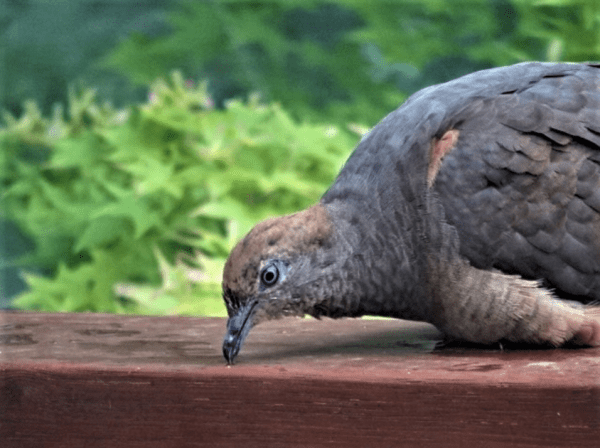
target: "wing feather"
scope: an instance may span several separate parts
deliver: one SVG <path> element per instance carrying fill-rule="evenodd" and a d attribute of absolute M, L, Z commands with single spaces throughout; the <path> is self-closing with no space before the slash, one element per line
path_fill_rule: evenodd
<path fill-rule="evenodd" d="M 600 69 L 589 66 L 579 66 L 578 70 L 569 69 L 563 74 L 553 73 L 534 82 L 530 79 L 522 86 L 483 99 L 477 98 L 454 114 L 448 111 L 461 134 L 456 147 L 444 160 L 433 187 L 444 205 L 447 219 L 458 231 L 462 253 L 477 267 L 496 268 L 530 278 L 543 279 L 559 293 L 570 296 L 579 294 L 582 301 L 600 300 Z"/>

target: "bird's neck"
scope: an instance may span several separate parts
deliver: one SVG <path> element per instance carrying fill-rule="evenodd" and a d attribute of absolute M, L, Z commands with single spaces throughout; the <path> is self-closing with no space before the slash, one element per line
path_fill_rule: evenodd
<path fill-rule="evenodd" d="M 422 320 L 428 315 L 430 305 L 426 298 L 427 291 L 426 276 L 428 272 L 428 260 L 426 253 L 428 241 L 415 236 L 416 232 L 414 227 L 407 227 L 402 220 L 392 219 L 381 213 L 369 213 L 368 206 L 362 210 L 346 209 L 344 204 L 339 202 L 326 208 L 335 224 L 335 242 L 333 246 L 335 263 L 323 272 L 323 276 L 318 285 L 314 285 L 314 297 L 318 297 L 308 313 L 315 316 L 344 317 L 356 317 L 364 315 L 371 315 Z"/>

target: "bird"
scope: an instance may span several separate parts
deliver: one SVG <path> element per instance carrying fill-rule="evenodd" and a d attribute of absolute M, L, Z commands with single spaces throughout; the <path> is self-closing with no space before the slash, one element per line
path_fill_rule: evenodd
<path fill-rule="evenodd" d="M 228 316 L 222 350 L 227 363 L 232 365 L 251 329 L 265 320 L 304 315 L 335 318 L 371 315 L 430 322 L 449 339 L 491 345 L 505 341 L 555 347 L 565 345 L 600 346 L 600 109 L 600 64 L 527 62 L 479 71 L 418 91 L 371 129 L 350 155 L 332 185 L 315 204 L 305 210 L 259 222 L 232 250 L 223 269 L 223 294 Z"/>

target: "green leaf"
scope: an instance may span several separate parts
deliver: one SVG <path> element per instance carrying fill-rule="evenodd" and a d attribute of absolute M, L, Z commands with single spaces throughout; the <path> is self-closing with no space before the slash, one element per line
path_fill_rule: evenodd
<path fill-rule="evenodd" d="M 55 168 L 67 168 L 76 167 L 89 168 L 98 162 L 103 151 L 97 138 L 90 132 L 86 132 L 75 137 L 68 138 L 57 141 L 54 145 L 54 149 L 51 161 L 51 166 Z"/>
<path fill-rule="evenodd" d="M 131 228 L 125 219 L 117 216 L 101 216 L 92 220 L 78 239 L 73 250 L 78 253 L 83 250 L 105 245 L 118 239 L 127 237 L 131 233 Z"/>
<path fill-rule="evenodd" d="M 161 222 L 159 214 L 151 210 L 144 199 L 136 196 L 132 193 L 128 195 L 121 197 L 118 202 L 114 202 L 103 207 L 92 214 L 93 219 L 104 217 L 121 217 L 127 219 L 134 226 L 134 238 L 139 238 L 146 233 L 149 229 L 160 226 Z"/>

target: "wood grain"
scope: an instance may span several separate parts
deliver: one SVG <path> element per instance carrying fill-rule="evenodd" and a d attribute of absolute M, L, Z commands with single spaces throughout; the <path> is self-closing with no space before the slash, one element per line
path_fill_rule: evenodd
<path fill-rule="evenodd" d="M 392 320 L 333 320 L 291 319 L 266 323 L 254 329 L 235 366 L 226 367 L 220 351 L 225 320 L 176 317 L 134 317 L 92 314 L 52 314 L 0 313 L 0 438 L 2 447 L 65 447 L 326 446 L 383 446 L 594 447 L 600 439 L 600 349 L 527 350 L 522 348 L 488 349 L 455 345 L 435 348 L 440 335 L 430 325 Z"/>

